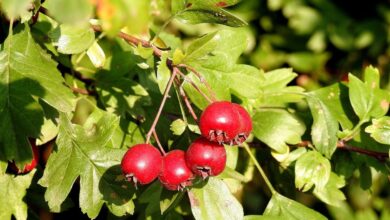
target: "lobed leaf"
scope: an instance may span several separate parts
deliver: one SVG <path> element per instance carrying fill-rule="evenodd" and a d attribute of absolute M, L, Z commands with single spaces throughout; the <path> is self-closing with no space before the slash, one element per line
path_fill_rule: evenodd
<path fill-rule="evenodd" d="M 372 125 L 366 127 L 365 130 L 366 132 L 370 134 L 370 136 L 380 143 L 390 145 L 390 117 L 388 116 L 384 116 L 377 119 L 373 119 L 372 121 Z"/>
<path fill-rule="evenodd" d="M 329 180 L 331 172 L 331 168 L 330 161 L 322 156 L 319 152 L 315 151 L 308 151 L 301 156 L 296 162 L 295 167 L 295 184 L 297 188 L 304 192 L 310 190 L 313 186 L 320 191 L 326 186 Z"/>
<path fill-rule="evenodd" d="M 242 206 L 237 200 L 230 192 L 226 185 L 223 181 L 213 177 L 210 177 L 207 183 L 201 188 L 192 187 L 188 192 L 188 195 L 190 199 L 192 213 L 197 220 L 210 219 L 239 220 L 243 219 L 244 215 Z"/>
<path fill-rule="evenodd" d="M 117 215 L 123 215 L 126 213 L 133 213 L 134 207 L 132 200 L 134 193 L 134 187 L 125 181 L 119 166 L 120 160 L 125 152 L 124 150 L 108 148 L 106 146 L 113 134 L 118 122 L 118 118 L 108 113 L 103 113 L 97 110 L 90 116 L 92 119 L 87 120 L 84 126 L 72 124 L 68 116 L 62 113 L 60 116 L 60 128 L 56 143 L 58 149 L 53 152 L 48 161 L 43 176 L 38 183 L 47 188 L 45 194 L 45 198 L 51 210 L 59 210 L 60 206 L 68 195 L 78 176 L 80 181 L 80 195 L 79 199 L 82 212 L 87 214 L 91 219 L 97 217 L 103 204 L 106 203 L 109 208 Z"/>
<path fill-rule="evenodd" d="M 27 213 L 28 207 L 23 198 L 24 198 L 33 178 L 35 171 L 31 171 L 30 173 L 23 175 L 14 176 L 14 175 L 0 173 L 0 219 L 12 219 L 11 216 L 14 216 L 16 220 L 20 220 L 27 219 Z"/>
<path fill-rule="evenodd" d="M 272 197 L 267 206 L 263 214 L 264 216 L 271 217 L 274 219 L 293 220 L 309 219 L 314 220 L 326 220 L 327 218 L 315 211 L 295 201 L 285 197 L 277 193 L 272 196 Z M 272 218 L 267 218 L 270 219 Z"/>
<path fill-rule="evenodd" d="M 265 143 L 277 153 L 289 153 L 289 146 L 286 144 L 297 144 L 301 141 L 301 137 L 305 131 L 305 126 L 303 122 L 294 115 L 285 110 L 275 109 L 264 109 L 255 113 L 252 118 L 253 122 L 253 135 L 260 140 Z"/>
<path fill-rule="evenodd" d="M 364 82 L 360 81 L 358 78 L 351 74 L 348 75 L 349 81 L 349 96 L 351 104 L 355 112 L 361 121 L 368 121 L 371 117 L 375 117 L 375 118 L 383 116 L 386 114 L 389 108 L 389 94 L 387 91 L 379 89 L 379 71 L 372 67 L 367 67 L 365 70 L 365 75 L 366 81 Z"/>
<path fill-rule="evenodd" d="M 75 26 L 67 24 L 62 24 L 49 33 L 50 38 L 52 39 L 53 43 L 57 48 L 58 52 L 65 54 L 75 54 L 80 53 L 88 49 L 94 43 L 95 37 L 93 29 L 88 26 L 90 25 L 82 26 Z"/>
<path fill-rule="evenodd" d="M 317 97 L 319 95 L 315 93 L 308 93 L 308 96 L 306 98 L 310 108 L 313 118 L 313 122 L 311 134 L 313 143 L 317 150 L 328 158 L 330 158 L 336 149 L 338 139 L 337 135 L 338 129 L 338 123 L 336 119 L 329 109 L 329 108 L 321 99 Z"/>
<path fill-rule="evenodd" d="M 0 147 L 1 157 L 7 160 L 11 160 L 15 159 L 19 166 L 31 160 L 32 156 L 31 148 L 28 142 L 27 138 L 39 137 L 44 118 L 43 109 L 37 100 L 40 99 L 52 106 L 58 111 L 65 112 L 71 111 L 73 107 L 73 96 L 69 88 L 64 85 L 64 81 L 60 73 L 56 67 L 57 63 L 51 59 L 49 55 L 36 43 L 32 37 L 28 26 L 18 26 L 7 38 L 0 52 L 0 141 Z"/>

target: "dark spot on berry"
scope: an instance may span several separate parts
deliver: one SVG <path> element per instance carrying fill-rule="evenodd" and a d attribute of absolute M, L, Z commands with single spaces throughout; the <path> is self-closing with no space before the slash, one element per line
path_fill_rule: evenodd
<path fill-rule="evenodd" d="M 186 8 L 188 8 L 192 6 L 192 3 L 187 3 Z"/>

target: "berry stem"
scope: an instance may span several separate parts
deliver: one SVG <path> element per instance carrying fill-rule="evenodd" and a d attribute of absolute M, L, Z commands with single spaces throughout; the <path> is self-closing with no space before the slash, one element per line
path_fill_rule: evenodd
<path fill-rule="evenodd" d="M 261 167 L 259 163 L 250 149 L 247 143 L 243 142 L 242 145 L 249 155 L 251 159 L 255 165 L 262 177 L 267 186 L 271 192 L 272 196 L 273 195 L 277 194 L 277 192 L 272 185 L 270 181 Z"/>
<path fill-rule="evenodd" d="M 202 75 L 192 67 L 185 64 L 179 64 L 178 67 L 184 67 L 187 71 L 191 71 L 192 72 L 199 78 L 200 82 L 204 84 L 208 90 L 211 95 L 211 100 L 212 98 L 213 102 L 217 101 L 216 95 L 214 91 L 213 91 L 211 87 Z"/>
<path fill-rule="evenodd" d="M 213 100 L 211 99 L 202 91 L 201 90 L 191 79 L 184 74 L 176 67 L 174 67 L 174 71 L 176 68 L 176 70 L 180 76 L 185 80 L 183 81 L 188 81 L 198 93 L 199 93 L 210 103 L 212 103 L 217 100 Z"/>
<path fill-rule="evenodd" d="M 161 115 L 161 113 L 167 99 L 170 89 L 177 74 L 177 70 L 174 68 L 172 72 L 172 74 L 168 83 L 165 89 L 162 100 L 157 113 L 152 124 L 152 125 L 149 130 L 146 137 L 146 141 L 147 145 L 150 141 L 150 138 L 154 131 L 158 121 Z"/>
<path fill-rule="evenodd" d="M 162 146 L 157 134 L 155 130 L 153 130 L 153 136 L 160 150 L 160 151 L 163 155 L 164 157 L 166 154 L 166 153 L 163 147 Z"/>
<path fill-rule="evenodd" d="M 188 110 L 192 116 L 195 121 L 198 121 L 198 118 L 195 113 L 187 96 L 183 88 L 183 84 L 179 85 L 179 92 L 183 99 L 185 103 Z"/>

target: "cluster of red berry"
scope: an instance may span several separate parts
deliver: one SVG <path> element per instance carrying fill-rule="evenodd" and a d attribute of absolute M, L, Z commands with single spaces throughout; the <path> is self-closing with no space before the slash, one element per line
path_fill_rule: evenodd
<path fill-rule="evenodd" d="M 244 108 L 237 104 L 225 101 L 212 103 L 205 109 L 200 118 L 199 125 L 202 136 L 195 140 L 189 147 L 186 152 L 177 149 L 169 152 L 164 156 L 153 146 L 149 144 L 138 144 L 130 148 L 123 157 L 121 165 L 124 174 L 127 180 L 137 184 L 145 185 L 152 182 L 158 177 L 163 186 L 170 190 L 182 190 L 186 187 L 192 185 L 192 181 L 196 175 L 204 179 L 210 176 L 215 176 L 219 174 L 224 170 L 226 163 L 226 152 L 223 144 L 238 145 L 245 141 L 252 129 L 252 122 L 248 113 Z"/>

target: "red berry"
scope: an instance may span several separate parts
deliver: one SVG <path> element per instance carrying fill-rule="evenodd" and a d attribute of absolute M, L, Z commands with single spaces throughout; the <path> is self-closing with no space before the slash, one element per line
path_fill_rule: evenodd
<path fill-rule="evenodd" d="M 30 163 L 24 166 L 23 169 L 19 169 L 15 164 L 16 163 L 11 163 L 10 166 L 11 169 L 19 174 L 25 174 L 29 172 L 34 169 L 37 165 L 39 160 L 39 152 L 38 148 L 35 143 L 35 139 L 29 139 L 29 143 L 30 143 L 33 154 L 33 157 Z"/>
<path fill-rule="evenodd" d="M 203 112 L 200 118 L 200 122 L 199 123 L 201 134 L 209 140 L 214 141 L 220 143 L 231 143 L 239 133 L 240 125 L 238 118 L 239 117 L 237 111 L 232 103 L 225 101 L 215 102 L 209 105 Z"/>
<path fill-rule="evenodd" d="M 160 181 L 167 189 L 172 190 L 182 190 L 186 187 L 192 185 L 193 174 L 186 164 L 185 157 L 185 152 L 181 150 L 174 150 L 167 153 L 163 159 L 163 165 L 161 173 L 159 177 Z"/>
<path fill-rule="evenodd" d="M 224 170 L 226 163 L 226 151 L 224 147 L 214 142 L 209 141 L 203 137 L 200 137 L 191 144 L 186 153 L 186 159 L 187 165 L 196 175 L 201 176 L 205 178 L 209 176 L 215 176 L 220 174 Z"/>
<path fill-rule="evenodd" d="M 244 142 L 250 134 L 252 130 L 253 126 L 252 125 L 252 121 L 250 116 L 248 112 L 241 106 L 237 104 L 233 103 L 234 107 L 235 107 L 239 114 L 239 119 L 241 126 L 239 130 L 239 134 L 236 137 L 234 141 L 234 144 L 240 144 Z"/>
<path fill-rule="evenodd" d="M 147 184 L 151 182 L 156 179 L 159 174 L 161 170 L 162 164 L 162 157 L 158 149 L 149 144 L 137 144 L 132 147 L 127 151 L 122 160 L 121 165 L 122 170 L 127 180 L 133 182 L 136 186 L 138 182 L 142 185 Z"/>

